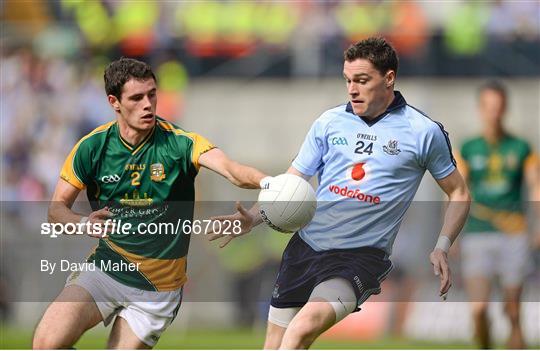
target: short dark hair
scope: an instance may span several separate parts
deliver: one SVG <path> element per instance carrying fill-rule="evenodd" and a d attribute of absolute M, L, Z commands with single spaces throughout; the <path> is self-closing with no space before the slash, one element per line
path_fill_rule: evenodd
<path fill-rule="evenodd" d="M 366 59 L 371 62 L 376 69 L 383 75 L 392 70 L 397 74 L 399 60 L 396 52 L 392 45 L 383 38 L 379 37 L 370 37 L 370 38 L 363 40 L 351 45 L 348 49 L 344 51 L 344 59 L 349 62 L 351 62 L 357 59 Z"/>
<path fill-rule="evenodd" d="M 150 66 L 144 62 L 129 58 L 124 57 L 112 62 L 106 67 L 104 75 L 105 87 L 105 91 L 107 95 L 112 95 L 116 97 L 120 100 L 123 86 L 128 81 L 133 78 L 137 80 L 146 80 L 151 78 L 157 82 L 156 78 Z"/>
<path fill-rule="evenodd" d="M 507 96 L 507 91 L 506 87 L 501 81 L 494 79 L 486 82 L 479 87 L 478 92 L 478 96 L 485 91 L 489 90 L 494 91 L 500 94 L 501 97 L 506 100 Z"/>

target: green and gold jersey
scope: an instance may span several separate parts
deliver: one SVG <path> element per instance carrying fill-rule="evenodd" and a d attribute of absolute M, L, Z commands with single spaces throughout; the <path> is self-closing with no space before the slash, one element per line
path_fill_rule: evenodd
<path fill-rule="evenodd" d="M 524 233 L 526 229 L 526 222 L 523 203 L 523 188 L 524 170 L 527 163 L 535 157 L 526 141 L 510 135 L 506 135 L 496 144 L 490 144 L 482 137 L 474 138 L 464 143 L 461 150 L 460 168 L 468 175 L 469 188 L 473 199 L 469 217 L 465 227 L 465 232 L 504 232 L 510 234 Z"/>
<path fill-rule="evenodd" d="M 79 141 L 66 159 L 61 172 L 61 178 L 81 190 L 86 188 L 88 198 L 94 211 L 108 206 L 116 221 L 129 222 L 134 229 L 153 223 L 170 223 L 176 226 L 179 221 L 192 221 L 195 195 L 194 181 L 199 169 L 199 156 L 215 147 L 208 140 L 197 134 L 184 131 L 175 125 L 157 117 L 156 125 L 150 134 L 138 145 L 131 145 L 121 138 L 117 122 L 111 122 L 97 128 Z M 129 234 L 113 233 L 106 239 L 101 239 L 87 261 L 95 263 L 97 267 L 125 267 L 130 263 L 138 266 L 138 270 L 118 269 L 104 270 L 113 278 L 127 285 L 145 290 L 168 291 L 180 288 L 186 281 L 186 260 L 189 244 L 189 235 L 167 229 L 154 234 L 142 233 L 135 230 Z"/>

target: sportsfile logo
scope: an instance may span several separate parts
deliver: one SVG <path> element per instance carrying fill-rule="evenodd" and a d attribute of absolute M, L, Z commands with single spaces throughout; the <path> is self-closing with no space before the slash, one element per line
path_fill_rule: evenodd
<path fill-rule="evenodd" d="M 218 221 L 208 219 L 202 220 L 197 219 L 193 220 L 179 218 L 174 222 L 145 222 L 133 223 L 120 219 L 107 219 L 104 223 L 87 221 L 82 223 L 41 223 L 41 235 L 45 235 L 53 238 L 57 238 L 61 235 L 87 235 L 104 238 L 111 234 L 118 235 L 153 235 L 206 234 L 211 230 L 214 232 L 219 232 L 226 235 L 236 235 L 240 234 L 242 229 L 240 220 L 228 221 L 230 220 Z"/>

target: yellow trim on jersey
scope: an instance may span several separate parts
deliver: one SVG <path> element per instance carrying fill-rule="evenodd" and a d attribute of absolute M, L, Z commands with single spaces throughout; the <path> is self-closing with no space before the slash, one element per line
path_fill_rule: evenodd
<path fill-rule="evenodd" d="M 128 150 L 132 152 L 133 151 L 133 147 L 122 138 L 119 131 L 118 130 L 118 135 L 121 142 L 127 149 L 128 147 Z"/>
<path fill-rule="evenodd" d="M 60 178 L 74 186 L 80 190 L 84 190 L 86 186 L 79 178 L 75 172 L 73 164 L 74 157 L 80 143 L 79 141 L 71 151 L 64 163 L 60 173 Z"/>
<path fill-rule="evenodd" d="M 177 135 L 183 135 L 189 138 L 194 141 L 191 135 L 191 134 L 195 134 L 186 132 L 181 129 L 175 127 L 170 123 L 166 121 L 164 121 L 158 120 L 157 122 L 160 127 L 164 130 L 171 132 L 173 132 Z"/>
<path fill-rule="evenodd" d="M 162 259 L 150 258 L 134 254 L 127 251 L 107 239 L 104 241 L 111 249 L 123 257 L 128 261 L 136 264 L 139 263 L 139 273 L 146 277 L 149 282 L 155 287 L 157 291 L 169 291 L 178 289 L 183 286 L 187 280 L 186 271 L 186 257 L 183 257 L 175 259 Z"/>
<path fill-rule="evenodd" d="M 478 219 L 490 222 L 497 230 L 510 235 L 522 235 L 526 233 L 527 223 L 525 215 L 519 212 L 515 212 L 502 210 L 496 210 L 476 202 L 472 202 L 470 210 L 470 215 Z"/>
<path fill-rule="evenodd" d="M 120 256 L 125 260 L 130 263 L 136 263 L 130 260 L 126 257 L 116 250 L 111 246 L 112 242 L 111 242 L 107 239 L 103 239 L 105 244 L 107 245 L 107 247 Z M 146 277 L 144 273 L 140 271 L 140 266 L 137 264 L 137 272 L 145 279 L 148 284 L 152 285 L 153 288 L 157 290 L 157 288 L 152 283 L 148 277 Z M 113 244 L 115 247 L 119 248 L 119 247 Z"/>
<path fill-rule="evenodd" d="M 533 167 L 537 168 L 540 167 L 540 159 L 537 153 L 530 153 L 526 158 L 524 161 L 523 166 L 525 170 L 529 168 L 529 167 Z"/>
<path fill-rule="evenodd" d="M 195 166 L 198 171 L 200 167 L 199 160 L 199 159 L 201 155 L 215 148 L 216 147 L 212 144 L 205 138 L 199 135 L 194 133 L 196 136 L 197 141 L 193 147 L 192 154 L 192 159 Z"/>
<path fill-rule="evenodd" d="M 164 121 L 158 121 L 159 127 L 166 131 L 172 132 L 176 135 L 182 135 L 192 140 L 193 144 L 192 151 L 191 160 L 197 170 L 199 170 L 200 166 L 198 162 L 200 156 L 206 152 L 210 151 L 211 149 L 216 148 L 207 139 L 196 133 L 190 132 L 186 132 L 180 129 L 175 127 L 171 123 Z"/>
<path fill-rule="evenodd" d="M 76 153 L 80 145 L 83 141 L 96 134 L 103 132 L 107 130 L 116 123 L 116 121 L 112 121 L 98 127 L 88 134 L 79 140 L 79 141 L 73 148 L 66 159 L 61 170 L 60 174 L 60 178 L 64 180 L 77 188 L 81 190 L 85 189 L 86 185 L 80 178 L 76 173 L 73 164 Z"/>
<path fill-rule="evenodd" d="M 120 130 L 118 130 L 118 136 L 122 144 L 130 151 L 133 156 L 135 154 L 146 144 L 153 134 L 155 129 L 155 125 L 153 128 L 147 136 L 140 142 L 138 146 L 134 149 L 134 147 L 129 144 L 126 140 L 124 140 L 120 133 Z"/>
<path fill-rule="evenodd" d="M 152 136 L 154 134 L 155 128 L 155 124 L 153 128 L 151 131 L 147 136 L 139 145 L 132 153 L 132 155 L 136 154 L 148 141 Z"/>

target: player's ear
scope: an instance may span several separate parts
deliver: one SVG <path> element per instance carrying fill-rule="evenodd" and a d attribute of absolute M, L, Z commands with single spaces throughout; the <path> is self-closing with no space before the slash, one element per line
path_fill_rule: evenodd
<path fill-rule="evenodd" d="M 395 82 L 395 78 L 396 76 L 395 71 L 391 70 L 390 70 L 386 73 L 385 77 L 386 83 L 386 87 L 389 88 L 393 86 Z"/>
<path fill-rule="evenodd" d="M 112 95 L 108 95 L 108 101 L 109 103 L 115 111 L 120 112 L 120 102 L 116 96 Z"/>

